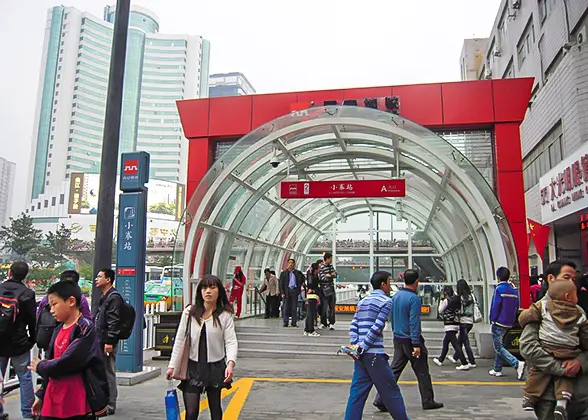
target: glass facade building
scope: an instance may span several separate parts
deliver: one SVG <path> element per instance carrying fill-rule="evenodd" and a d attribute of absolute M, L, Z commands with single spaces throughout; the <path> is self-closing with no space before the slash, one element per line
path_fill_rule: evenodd
<path fill-rule="evenodd" d="M 70 7 L 57 6 L 48 11 L 37 107 L 35 132 L 28 195 L 32 199 L 38 197 L 49 185 L 58 185 L 67 180 L 72 172 L 97 173 L 100 165 L 114 20 L 116 11 L 114 7 L 106 7 L 102 19 Z M 149 9 L 133 6 L 130 14 L 120 139 L 120 152 L 144 150 L 151 154 L 151 178 L 184 183 L 186 178 L 187 140 L 183 135 L 175 101 L 186 98 L 199 98 L 208 94 L 207 85 L 200 82 L 208 79 L 209 43 L 200 36 L 160 34 L 158 18 Z"/>

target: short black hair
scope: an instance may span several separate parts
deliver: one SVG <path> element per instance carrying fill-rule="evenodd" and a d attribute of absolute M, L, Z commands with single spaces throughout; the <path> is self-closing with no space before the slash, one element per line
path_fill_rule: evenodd
<path fill-rule="evenodd" d="M 510 270 L 506 267 L 503 266 L 499 268 L 498 269 L 496 272 L 497 278 L 501 281 L 499 282 L 504 282 L 509 280 L 511 275 Z"/>
<path fill-rule="evenodd" d="M 115 280 L 115 271 L 110 268 L 104 268 L 106 269 L 101 269 L 100 272 L 103 272 L 105 277 L 105 278 L 109 278 L 111 280 L 111 284 L 114 284 Z"/>
<path fill-rule="evenodd" d="M 316 263 L 312 263 L 311 266 L 311 268 L 314 272 L 314 270 L 318 270 L 320 268 L 319 264 L 315 262 Z"/>
<path fill-rule="evenodd" d="M 29 271 L 29 267 L 27 263 L 23 261 L 15 261 L 10 267 L 10 271 L 13 279 L 19 281 L 23 281 L 26 277 Z"/>
<path fill-rule="evenodd" d="M 554 260 L 553 262 L 549 263 L 547 267 L 546 266 L 545 275 L 547 276 L 551 275 L 557 278 L 561 272 L 562 268 L 565 266 L 569 266 L 573 268 L 575 270 L 577 267 L 575 263 L 573 261 L 560 259 L 562 260 Z"/>
<path fill-rule="evenodd" d="M 60 281 L 72 281 L 77 284 L 80 278 L 80 277 L 79 273 L 75 270 L 67 270 L 63 272 L 62 272 L 60 276 Z"/>
<path fill-rule="evenodd" d="M 376 271 L 372 276 L 370 282 L 374 290 L 378 290 L 381 289 L 381 285 L 387 282 L 387 280 L 391 277 L 391 273 L 384 271 Z"/>
<path fill-rule="evenodd" d="M 404 273 L 404 281 L 405 285 L 414 285 L 419 279 L 419 274 L 418 270 L 414 269 L 407 269 Z"/>
<path fill-rule="evenodd" d="M 295 263 L 296 263 L 296 260 L 294 258 L 290 258 L 286 261 L 289 263 L 291 261 Z"/>
<path fill-rule="evenodd" d="M 266 273 L 271 273 L 271 270 L 268 268 L 267 267 L 264 271 L 264 275 Z"/>
<path fill-rule="evenodd" d="M 77 283 L 75 283 L 72 281 L 61 281 L 52 285 L 48 290 L 47 295 L 54 295 L 60 298 L 65 301 L 71 297 L 74 297 L 76 302 L 76 307 L 80 308 L 81 297 L 82 293 L 80 288 Z"/>
<path fill-rule="evenodd" d="M 333 257 L 333 254 L 329 252 L 325 252 L 324 257 L 323 255 L 323 260 L 326 261 L 328 259 Z"/>
<path fill-rule="evenodd" d="M 276 275 L 276 272 L 273 270 L 272 270 L 269 272 L 273 275 Z"/>

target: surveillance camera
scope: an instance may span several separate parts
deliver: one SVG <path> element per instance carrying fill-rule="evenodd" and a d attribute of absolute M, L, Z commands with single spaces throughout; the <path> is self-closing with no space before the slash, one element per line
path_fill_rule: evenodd
<path fill-rule="evenodd" d="M 273 156 L 270 161 L 270 163 L 273 168 L 277 168 L 280 162 L 276 156 Z"/>

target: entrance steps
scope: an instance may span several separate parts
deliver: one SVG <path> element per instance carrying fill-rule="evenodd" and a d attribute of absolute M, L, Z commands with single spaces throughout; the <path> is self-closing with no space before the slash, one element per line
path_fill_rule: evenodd
<path fill-rule="evenodd" d="M 317 330 L 321 337 L 311 337 L 303 336 L 304 326 L 304 321 L 300 321 L 297 327 L 283 327 L 281 319 L 244 319 L 236 322 L 236 329 L 239 342 L 239 358 L 287 358 L 296 359 L 337 357 L 337 351 L 341 345 L 349 344 L 349 330 L 350 316 L 339 316 L 334 331 L 326 330 Z M 441 351 L 444 334 L 442 322 L 434 321 L 424 321 L 422 325 L 423 334 L 430 357 L 438 357 Z M 387 354 L 393 354 L 392 333 L 388 324 L 384 333 L 384 341 Z M 470 341 L 474 354 L 478 354 L 475 334 L 470 333 Z M 452 354 L 452 349 L 450 345 L 450 354 Z"/>

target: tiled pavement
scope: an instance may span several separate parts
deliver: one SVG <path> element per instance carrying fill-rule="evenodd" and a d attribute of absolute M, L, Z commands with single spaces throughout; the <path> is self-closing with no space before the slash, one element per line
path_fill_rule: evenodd
<path fill-rule="evenodd" d="M 236 371 L 238 378 L 256 378 L 245 401 L 238 418 L 245 420 L 295 419 L 316 420 L 342 420 L 350 387 L 348 383 L 285 382 L 290 378 L 317 379 L 337 379 L 348 380 L 351 376 L 352 362 L 344 357 L 332 360 L 290 360 L 244 359 L 240 361 Z M 412 384 L 405 384 L 401 386 L 411 419 L 451 418 L 456 419 L 493 419 L 504 417 L 511 419 L 534 419 L 520 409 L 521 390 L 519 385 L 490 385 L 499 381 L 488 375 L 489 366 L 488 361 L 481 361 L 481 366 L 469 372 L 458 372 L 451 366 L 431 367 L 433 381 L 440 383 L 435 386 L 436 399 L 444 403 L 445 409 L 426 412 L 421 409 L 418 388 Z M 134 387 L 119 387 L 120 396 L 117 413 L 112 419 L 165 419 L 164 395 L 169 383 L 162 377 Z M 18 394 L 9 397 L 6 408 L 12 419 L 20 419 Z M 364 419 L 380 419 L 391 418 L 386 414 L 376 413 L 369 398 L 364 414 Z M 232 410 L 231 398 L 237 399 L 238 392 L 223 399 L 224 410 Z M 407 370 L 400 381 L 415 381 L 412 372 Z M 458 385 L 440 384 L 448 381 L 475 382 L 474 384 Z M 512 370 L 501 382 L 515 381 L 514 374 Z M 282 378 L 286 381 L 264 381 L 263 378 Z M 206 420 L 210 418 L 205 410 L 199 418 Z M 230 420 L 236 418 L 227 412 L 225 419 Z"/>

